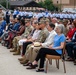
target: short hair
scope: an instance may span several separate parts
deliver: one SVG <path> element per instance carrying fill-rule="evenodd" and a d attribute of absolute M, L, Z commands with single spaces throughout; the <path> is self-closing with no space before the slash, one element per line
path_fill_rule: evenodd
<path fill-rule="evenodd" d="M 60 24 L 57 26 L 60 30 L 61 28 L 61 33 L 64 33 L 64 29 L 65 30 L 62 24 Z"/>
<path fill-rule="evenodd" d="M 55 27 L 56 26 L 52 23 L 48 23 L 50 24 L 48 25 L 54 29 Z"/>

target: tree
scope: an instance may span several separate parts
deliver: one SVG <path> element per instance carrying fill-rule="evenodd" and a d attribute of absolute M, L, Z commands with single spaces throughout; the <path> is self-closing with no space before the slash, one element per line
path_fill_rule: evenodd
<path fill-rule="evenodd" d="M 0 3 L 3 7 L 7 8 L 7 1 L 9 0 L 1 0 Z M 8 8 L 10 8 L 10 3 L 8 1 Z"/>
<path fill-rule="evenodd" d="M 52 1 L 53 0 L 44 0 L 44 2 L 40 1 L 42 2 L 39 2 L 40 6 L 49 10 L 52 11 L 56 10 L 57 7 L 55 6 L 54 5 Z"/>

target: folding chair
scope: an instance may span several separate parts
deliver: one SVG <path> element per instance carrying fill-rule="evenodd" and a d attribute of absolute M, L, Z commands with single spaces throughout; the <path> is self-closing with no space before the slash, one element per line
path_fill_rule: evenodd
<path fill-rule="evenodd" d="M 65 60 L 65 44 L 64 47 L 62 51 L 62 55 L 60 56 L 55 55 L 51 55 L 47 54 L 46 57 L 47 61 L 46 59 L 46 72 L 47 74 L 48 65 L 48 61 L 52 66 L 52 59 L 55 59 L 56 61 L 56 66 L 59 70 L 59 60 L 62 59 L 64 69 L 64 73 L 66 73 Z M 50 62 L 50 60 L 51 60 L 51 61 Z"/>

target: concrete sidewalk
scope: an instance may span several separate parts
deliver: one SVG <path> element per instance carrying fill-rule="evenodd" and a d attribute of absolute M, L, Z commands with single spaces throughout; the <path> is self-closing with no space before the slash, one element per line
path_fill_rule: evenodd
<path fill-rule="evenodd" d="M 12 52 L 11 54 L 9 49 L 5 49 L 7 48 L 3 46 L 2 47 L 0 43 L 0 75 L 46 75 L 46 73 L 42 72 L 43 73 L 38 73 L 34 70 L 27 70 L 26 67 L 23 66 L 19 63 L 18 58 L 21 56 L 16 56 L 12 55 Z M 73 65 L 73 62 L 66 62 L 66 65 L 67 73 L 64 73 L 63 66 L 63 64 L 60 60 L 60 69 L 59 70 L 56 68 L 55 61 L 53 61 L 53 65 L 49 65 L 48 71 L 47 75 L 76 75 L 76 66 Z"/>

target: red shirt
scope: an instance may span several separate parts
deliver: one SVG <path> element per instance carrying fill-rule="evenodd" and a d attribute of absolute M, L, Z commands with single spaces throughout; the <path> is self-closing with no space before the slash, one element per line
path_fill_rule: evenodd
<path fill-rule="evenodd" d="M 76 28 L 74 28 L 70 29 L 70 30 L 67 34 L 67 35 L 69 38 L 70 39 L 73 37 L 74 33 L 76 30 Z"/>

